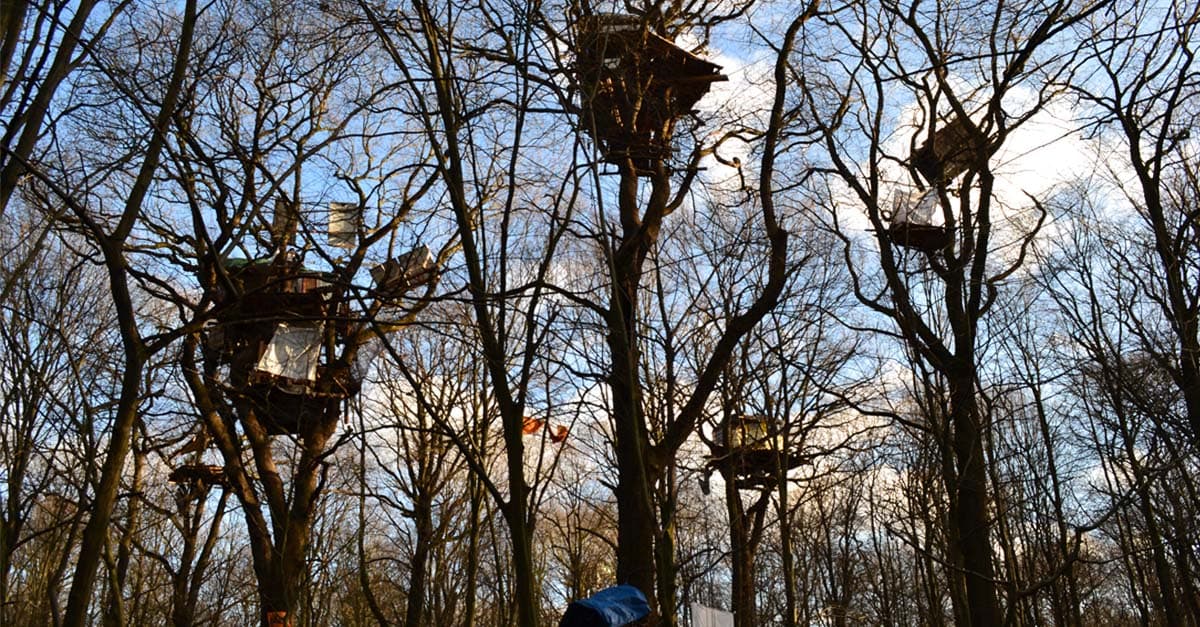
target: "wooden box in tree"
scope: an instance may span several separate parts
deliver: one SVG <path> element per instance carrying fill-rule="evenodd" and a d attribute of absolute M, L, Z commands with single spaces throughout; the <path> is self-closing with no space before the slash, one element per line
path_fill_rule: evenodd
<path fill-rule="evenodd" d="M 405 292 L 416 287 L 427 284 L 436 278 L 437 270 L 435 261 L 428 247 L 423 245 L 373 268 L 371 274 L 377 292 L 384 298 L 397 298 Z"/>
<path fill-rule="evenodd" d="M 604 161 L 619 164 L 631 163 L 636 172 L 648 172 L 655 162 L 668 158 L 672 151 L 672 136 L 677 119 L 689 113 L 714 82 L 728 79 L 720 73 L 720 66 L 705 60 L 648 30 L 645 24 L 633 15 L 603 14 L 581 17 L 576 26 L 577 75 L 582 91 L 581 124 L 597 143 Z"/>
<path fill-rule="evenodd" d="M 766 417 L 758 416 L 742 415 L 734 418 L 716 432 L 715 445 L 723 450 L 742 452 L 761 450 L 775 450 L 780 439 L 772 433 L 772 421 Z"/>
<path fill-rule="evenodd" d="M 709 466 L 729 470 L 737 487 L 769 486 L 782 473 L 805 462 L 806 458 L 793 451 L 788 451 L 776 421 L 763 416 L 742 415 L 734 418 L 720 426 L 715 434 Z"/>
<path fill-rule="evenodd" d="M 948 182 L 972 166 L 986 149 L 986 142 L 964 117 L 957 117 L 933 133 L 914 153 L 911 160 L 913 165 L 929 183 Z"/>

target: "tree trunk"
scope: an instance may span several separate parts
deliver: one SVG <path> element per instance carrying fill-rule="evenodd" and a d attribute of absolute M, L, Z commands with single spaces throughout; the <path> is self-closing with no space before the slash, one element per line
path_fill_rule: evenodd
<path fill-rule="evenodd" d="M 610 254 L 612 287 L 607 315 L 607 342 L 610 355 L 610 370 L 608 378 L 612 399 L 618 477 L 616 494 L 618 510 L 617 583 L 634 585 L 645 594 L 654 617 L 658 614 L 657 590 L 655 584 L 655 543 L 658 527 L 652 492 L 653 470 L 648 467 L 649 442 L 646 427 L 641 385 L 638 373 L 640 354 L 637 324 L 640 286 L 644 263 L 651 244 L 656 239 L 669 195 L 669 177 L 660 162 L 654 177 L 645 212 L 638 201 L 638 179 L 632 164 L 622 165 L 618 203 L 622 233 L 618 247 Z"/>
<path fill-rule="evenodd" d="M 431 497 L 422 490 L 413 505 L 414 519 L 416 530 L 416 542 L 410 570 L 405 621 L 406 627 L 420 627 L 425 604 L 427 564 L 433 533 L 432 508 Z"/>
<path fill-rule="evenodd" d="M 138 414 L 140 396 L 141 374 L 144 363 L 139 350 L 135 349 L 127 354 L 118 409 L 101 473 L 101 480 L 91 507 L 92 514 L 82 532 L 80 552 L 76 562 L 76 568 L 70 589 L 64 623 L 68 627 L 83 627 L 87 620 L 88 608 L 95 593 L 94 586 L 100 559 L 107 542 L 110 521 L 118 493 L 124 463 L 129 451 L 132 428 Z"/>
<path fill-rule="evenodd" d="M 730 524 L 731 556 L 731 606 L 734 616 L 735 627 L 758 627 L 755 564 L 757 550 L 763 536 L 765 515 L 770 499 L 771 491 L 758 492 L 753 503 L 748 509 L 744 506 L 741 492 L 737 487 L 732 469 L 726 468 L 722 473 L 726 486 L 726 501 Z"/>
<path fill-rule="evenodd" d="M 660 627 L 676 627 L 678 615 L 676 583 L 675 550 L 676 527 L 675 516 L 677 496 L 674 463 L 667 463 L 664 486 L 659 496 L 661 519 L 661 531 L 658 535 L 655 545 L 656 557 L 656 574 L 658 598 L 660 609 Z"/>
<path fill-rule="evenodd" d="M 367 528 L 366 521 L 366 495 L 368 488 L 366 473 L 366 436 L 360 436 L 358 464 L 360 493 L 358 499 L 358 527 L 356 535 L 356 540 L 358 556 L 358 569 L 359 583 L 370 613 L 378 625 L 385 627 L 389 624 L 375 595 L 371 584 L 365 540 Z M 359 431 L 362 435 L 367 432 L 360 413 Z"/>
<path fill-rule="evenodd" d="M 470 499 L 470 515 L 468 523 L 468 532 L 464 593 L 466 597 L 463 612 L 463 627 L 471 627 L 475 624 L 476 602 L 479 565 L 480 513 L 483 497 L 483 491 L 478 485 L 478 479 L 471 475 L 468 479 L 468 488 Z"/>
<path fill-rule="evenodd" d="M 134 476 L 130 491 L 131 495 L 124 529 L 117 544 L 117 554 L 111 579 L 110 592 L 103 623 L 107 627 L 121 627 L 126 624 L 127 617 L 124 605 L 124 593 L 127 574 L 132 554 L 133 537 L 139 527 L 140 501 L 136 495 L 141 493 L 146 450 L 138 449 L 134 455 Z"/>
<path fill-rule="evenodd" d="M 792 534 L 791 514 L 788 506 L 789 500 L 789 482 L 786 475 L 781 474 L 778 483 L 778 506 L 777 511 L 779 528 L 781 563 L 781 575 L 783 579 L 785 600 L 783 621 L 784 627 L 796 627 L 797 615 L 797 596 L 794 559 L 791 534 Z M 881 577 L 885 582 L 887 577 Z"/>
<path fill-rule="evenodd" d="M 952 445 L 957 481 L 945 487 L 954 495 L 951 515 L 955 533 L 954 547 L 962 570 L 961 576 L 966 594 L 967 624 L 971 627 L 998 627 L 1003 619 L 998 605 L 990 532 L 990 520 L 986 465 L 983 446 L 981 423 L 975 392 L 973 372 L 964 372 L 950 377 L 950 416 L 953 440 Z"/>
<path fill-rule="evenodd" d="M 746 516 L 739 492 L 734 485 L 733 477 L 726 474 L 726 501 L 730 519 L 731 563 L 731 608 L 734 615 L 734 627 L 754 627 L 755 605 L 753 566 L 754 558 Z"/>

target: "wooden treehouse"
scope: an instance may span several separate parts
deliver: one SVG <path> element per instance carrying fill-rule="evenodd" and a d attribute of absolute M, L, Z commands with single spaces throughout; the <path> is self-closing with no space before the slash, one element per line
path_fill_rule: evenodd
<path fill-rule="evenodd" d="M 934 215 L 939 206 L 939 197 L 936 189 L 929 189 L 915 194 L 902 193 L 896 195 L 892 212 L 887 230 L 887 238 L 896 245 L 931 253 L 943 249 L 950 244 L 953 235 L 945 225 L 934 223 Z"/>
<path fill-rule="evenodd" d="M 207 348 L 229 367 L 229 385 L 236 409 L 243 416 L 252 410 L 270 434 L 297 433 L 304 422 L 325 416 L 333 406 L 357 392 L 360 383 L 350 376 L 350 368 L 327 356 L 350 331 L 350 309 L 328 273 L 308 269 L 284 252 L 272 258 L 255 260 L 236 259 L 225 262 L 222 269 L 228 281 L 215 295 L 216 321 L 208 337 Z"/>
<path fill-rule="evenodd" d="M 272 257 L 254 260 L 234 259 L 223 262 L 214 296 L 215 318 L 205 341 L 209 356 L 228 366 L 227 391 L 243 421 L 251 412 L 271 435 L 300 433 L 303 426 L 336 418 L 341 402 L 357 394 L 361 386 L 360 373 L 349 363 L 356 353 L 358 336 L 367 314 L 351 307 L 352 292 L 338 284 L 334 274 L 307 268 L 287 250 L 290 237 L 277 239 Z M 408 290 L 436 279 L 436 268 L 427 248 L 421 247 L 373 269 L 376 300 L 396 300 Z"/>
<path fill-rule="evenodd" d="M 971 128 L 970 123 L 964 118 L 956 116 L 953 120 L 935 131 L 912 155 L 911 163 L 931 185 L 949 181 L 970 168 L 987 148 L 987 141 Z"/>
<path fill-rule="evenodd" d="M 583 16 L 577 23 L 576 53 L 578 78 L 582 93 L 581 124 L 597 144 L 603 160 L 618 165 L 631 164 L 636 173 L 649 173 L 655 163 L 669 158 L 672 152 L 672 139 L 676 121 L 682 116 L 693 113 L 693 108 L 714 82 L 728 80 L 720 71 L 720 66 L 707 61 L 676 45 L 672 41 L 653 33 L 635 16 L 616 14 Z"/>
<path fill-rule="evenodd" d="M 728 473 L 738 488 L 767 487 L 775 484 L 781 474 L 806 463 L 807 458 L 794 451 L 789 451 L 779 430 L 777 421 L 763 416 L 741 415 L 723 423 L 717 430 L 712 445 L 708 465 Z"/>
<path fill-rule="evenodd" d="M 227 481 L 223 467 L 218 465 L 196 464 L 184 464 L 172 470 L 168 477 L 168 482 L 185 486 L 202 486 L 206 487 L 217 486 L 227 486 Z"/>

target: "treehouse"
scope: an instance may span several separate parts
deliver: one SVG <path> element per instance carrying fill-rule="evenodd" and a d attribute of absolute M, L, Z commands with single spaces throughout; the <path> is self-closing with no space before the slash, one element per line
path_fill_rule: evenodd
<path fill-rule="evenodd" d="M 227 482 L 223 467 L 217 465 L 197 464 L 186 464 L 173 469 L 168 477 L 168 482 L 176 484 L 194 486 L 198 485 L 211 487 L 215 485 L 226 486 Z"/>
<path fill-rule="evenodd" d="M 228 282 L 216 294 L 217 316 L 207 335 L 208 345 L 229 367 L 229 394 L 243 417 L 252 411 L 270 434 L 297 433 L 304 422 L 326 415 L 331 403 L 339 402 L 358 392 L 361 382 L 351 376 L 351 369 L 324 358 L 349 331 L 349 303 L 339 297 L 330 274 L 309 269 L 284 255 L 278 255 L 273 259 L 227 261 L 222 266 Z"/>
<path fill-rule="evenodd" d="M 743 415 L 734 418 L 721 425 L 718 429 L 711 447 L 712 454 L 709 459 L 709 466 L 728 469 L 738 488 L 771 485 L 781 472 L 785 472 L 806 462 L 806 458 L 793 451 L 788 451 L 776 421 L 768 417 Z"/>
<path fill-rule="evenodd" d="M 971 125 L 966 118 L 955 117 L 952 121 L 938 129 L 912 154 L 911 163 L 929 183 L 934 184 L 951 180 L 969 168 L 987 148 L 986 143 L 977 131 L 972 130 Z"/>
<path fill-rule="evenodd" d="M 352 295 L 336 274 L 308 268 L 290 251 L 302 220 L 295 203 L 277 201 L 270 229 L 270 256 L 260 259 L 234 259 L 221 262 L 213 295 L 215 319 L 204 329 L 207 355 L 227 368 L 226 394 L 244 423 L 252 416 L 271 435 L 303 433 L 306 425 L 327 424 L 339 414 L 340 404 L 360 391 L 364 368 L 351 367 L 365 341 L 360 331 L 369 312 L 374 312 L 415 287 L 436 279 L 437 267 L 428 247 L 422 246 L 372 269 L 376 304 L 351 309 Z M 362 208 L 355 203 L 332 203 L 329 210 L 329 245 L 347 249 L 358 247 Z"/>
<path fill-rule="evenodd" d="M 939 205 L 939 197 L 935 189 L 929 189 L 915 196 L 905 193 L 896 195 L 893 209 L 886 234 L 888 239 L 896 245 L 927 252 L 933 252 L 945 248 L 952 241 L 952 234 L 946 226 L 933 224 L 933 217 Z"/>
<path fill-rule="evenodd" d="M 215 347 L 228 352 L 235 350 L 244 344 L 269 340 L 276 323 L 282 321 L 311 320 L 315 321 L 345 316 L 347 303 L 332 300 L 334 289 L 331 274 L 305 268 L 299 262 L 284 255 L 275 258 L 254 260 L 232 259 L 222 264 L 227 283 L 217 290 L 214 300 L 218 310 L 216 321 L 222 328 L 216 338 L 210 337 L 210 341 L 220 341 Z"/>
<path fill-rule="evenodd" d="M 348 364 L 328 356 L 334 352 L 325 346 L 326 341 L 344 341 L 336 332 L 331 337 L 327 325 L 302 321 L 297 323 L 278 322 L 267 341 L 247 346 L 233 356 L 230 367 L 236 407 L 244 415 L 252 410 L 269 434 L 275 435 L 300 432 L 303 423 L 319 419 L 335 409 L 338 403 L 356 394 L 361 389 L 361 378 Z"/>
<path fill-rule="evenodd" d="M 584 16 L 578 21 L 576 48 L 578 78 L 582 93 L 581 124 L 596 142 L 604 161 L 619 165 L 630 163 L 636 173 L 649 173 L 654 163 L 668 158 L 672 152 L 672 139 L 676 121 L 682 116 L 693 113 L 693 108 L 714 82 L 728 80 L 719 71 L 721 67 L 699 57 L 652 32 L 635 16 L 615 14 Z"/>

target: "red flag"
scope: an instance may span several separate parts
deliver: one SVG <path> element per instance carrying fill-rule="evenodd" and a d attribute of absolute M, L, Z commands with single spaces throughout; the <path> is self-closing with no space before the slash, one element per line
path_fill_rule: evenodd
<path fill-rule="evenodd" d="M 537 433 L 543 425 L 545 421 L 525 416 L 523 422 L 523 434 L 530 435 Z"/>

